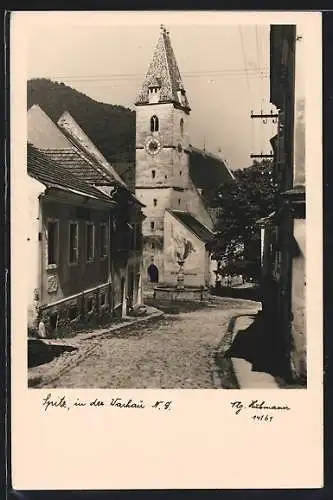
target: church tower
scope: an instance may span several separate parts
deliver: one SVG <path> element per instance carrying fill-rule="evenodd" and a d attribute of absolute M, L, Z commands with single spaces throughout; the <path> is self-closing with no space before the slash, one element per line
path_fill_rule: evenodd
<path fill-rule="evenodd" d="M 144 247 L 143 254 L 144 273 L 151 282 L 162 282 L 164 278 L 164 217 L 166 209 L 187 211 L 188 199 L 187 192 L 190 188 L 189 161 L 186 151 L 189 145 L 188 130 L 188 121 L 190 109 L 185 90 L 171 44 L 170 37 L 166 29 L 162 24 L 160 35 L 147 73 L 136 101 L 136 196 L 145 206 L 144 211 L 146 218 L 143 224 Z"/>

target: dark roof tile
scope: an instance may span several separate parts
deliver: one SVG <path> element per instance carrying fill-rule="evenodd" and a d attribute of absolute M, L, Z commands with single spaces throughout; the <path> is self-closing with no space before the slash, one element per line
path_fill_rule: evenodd
<path fill-rule="evenodd" d="M 214 238 L 214 234 L 209 228 L 204 225 L 191 213 L 177 210 L 169 210 L 170 213 L 192 232 L 201 240 L 206 243 L 210 242 Z"/>
<path fill-rule="evenodd" d="M 79 177 L 75 175 L 61 162 L 57 161 L 49 155 L 28 143 L 27 148 L 27 169 L 29 175 L 48 187 L 55 187 L 61 189 L 74 191 L 93 198 L 112 203 L 111 198 L 86 182 L 81 176 Z"/>
<path fill-rule="evenodd" d="M 53 160 L 65 166 L 70 173 L 79 177 L 88 183 L 101 186 L 114 185 L 115 181 L 112 177 L 96 168 L 96 165 L 91 164 L 86 158 L 80 155 L 77 149 L 72 148 L 70 149 L 42 149 L 43 153 Z"/>

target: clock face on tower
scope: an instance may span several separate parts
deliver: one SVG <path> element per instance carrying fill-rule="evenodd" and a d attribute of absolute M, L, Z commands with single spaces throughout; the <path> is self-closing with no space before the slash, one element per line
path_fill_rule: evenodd
<path fill-rule="evenodd" d="M 156 155 L 160 152 L 161 148 L 161 144 L 159 140 L 157 138 L 153 137 L 148 137 L 145 142 L 145 151 L 151 155 Z"/>

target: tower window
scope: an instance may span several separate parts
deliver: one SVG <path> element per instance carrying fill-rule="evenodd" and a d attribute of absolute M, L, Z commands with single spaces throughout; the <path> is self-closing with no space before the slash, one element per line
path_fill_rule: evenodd
<path fill-rule="evenodd" d="M 152 170 L 152 178 L 154 179 L 156 175 L 156 171 L 154 170 Z"/>
<path fill-rule="evenodd" d="M 183 136 L 184 128 L 184 122 L 183 118 L 181 118 L 180 123 L 180 132 L 181 136 Z"/>
<path fill-rule="evenodd" d="M 180 205 L 181 201 L 182 200 L 178 199 L 178 205 Z"/>
<path fill-rule="evenodd" d="M 153 202 L 154 206 L 157 206 L 157 199 L 154 199 Z"/>
<path fill-rule="evenodd" d="M 181 176 L 182 175 L 182 171 L 179 171 L 179 175 Z"/>
<path fill-rule="evenodd" d="M 155 228 L 155 223 L 153 222 L 151 222 L 150 225 L 151 230 L 153 231 Z"/>
<path fill-rule="evenodd" d="M 153 115 L 150 120 L 150 126 L 151 132 L 155 132 L 159 131 L 159 120 L 157 116 L 155 115 Z"/>

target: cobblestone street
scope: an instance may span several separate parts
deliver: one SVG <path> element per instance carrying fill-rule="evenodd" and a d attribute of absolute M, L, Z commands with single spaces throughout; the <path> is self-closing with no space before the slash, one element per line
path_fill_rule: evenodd
<path fill-rule="evenodd" d="M 256 303 L 230 299 L 220 299 L 196 311 L 168 314 L 154 321 L 130 327 L 127 331 L 116 333 L 98 340 L 96 349 L 78 365 L 58 378 L 48 387 L 79 388 L 184 388 L 194 389 L 213 388 L 214 351 L 227 331 L 230 320 L 235 316 L 256 308 Z"/>

